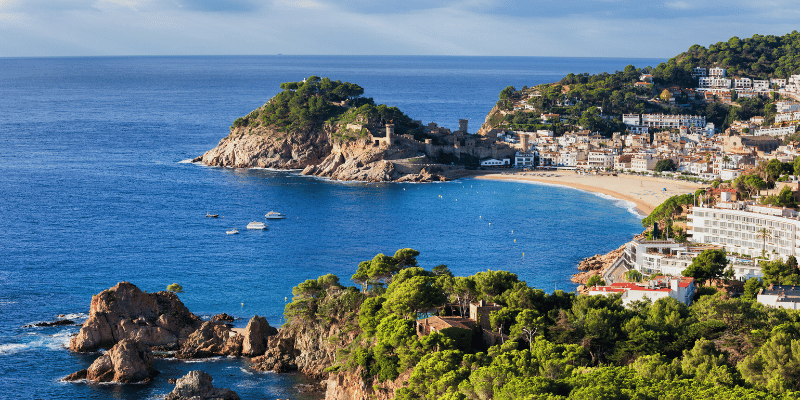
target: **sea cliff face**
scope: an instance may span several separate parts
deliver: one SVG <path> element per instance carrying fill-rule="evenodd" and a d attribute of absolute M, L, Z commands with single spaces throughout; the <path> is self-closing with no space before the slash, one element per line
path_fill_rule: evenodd
<path fill-rule="evenodd" d="M 449 180 L 445 175 L 432 172 L 430 167 L 416 170 L 401 169 L 396 166 L 397 161 L 418 155 L 416 149 L 405 147 L 401 145 L 387 146 L 376 145 L 365 138 L 349 138 L 341 139 L 344 126 L 326 124 L 316 130 L 286 133 L 263 127 L 242 127 L 234 128 L 229 135 L 221 140 L 218 145 L 192 161 L 211 166 L 243 168 L 303 169 L 302 174 L 329 178 L 334 180 L 349 181 L 381 182 L 392 181 L 425 182 Z"/>

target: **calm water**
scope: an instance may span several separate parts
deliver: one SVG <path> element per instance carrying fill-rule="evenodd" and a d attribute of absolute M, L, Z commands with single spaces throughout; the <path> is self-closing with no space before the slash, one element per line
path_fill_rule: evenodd
<path fill-rule="evenodd" d="M 238 360 L 211 360 L 189 364 L 161 359 L 156 366 L 162 373 L 152 384 L 131 386 L 66 384 L 57 379 L 89 365 L 97 354 L 71 354 L 62 347 L 77 328 L 22 328 L 27 323 L 53 320 L 58 314 L 86 314 L 91 296 L 125 279 L 150 292 L 177 281 L 186 289 L 181 298 L 191 311 L 206 317 L 223 311 L 241 318 L 238 325 L 254 314 L 265 315 L 272 325 L 280 325 L 284 299 L 298 282 L 332 272 L 347 282 L 360 261 L 407 246 L 421 251 L 420 264 L 427 268 L 446 263 L 455 273 L 466 275 L 489 269 L 507 269 L 544 290 L 575 288 L 568 280 L 580 258 L 613 249 L 642 229 L 638 219 L 623 203 L 574 190 L 517 183 L 468 180 L 438 184 L 382 184 L 336 183 L 283 172 L 210 168 L 183 162 L 213 147 L 226 133 L 232 121 L 259 106 L 278 91 L 278 83 L 315 75 L 359 83 L 377 102 L 398 106 L 413 118 L 456 129 L 458 118 L 470 118 L 470 131 L 476 131 L 504 87 L 552 82 L 571 72 L 612 72 L 632 63 L 637 66 L 654 65 L 663 60 L 561 58 L 351 57 L 275 57 L 175 57 L 0 59 L 0 297 L 0 388 L 0 397 L 29 398 L 137 398 L 161 396 L 172 389 L 166 380 L 200 368 L 214 376 L 215 386 L 232 388 L 246 399 L 289 397 L 303 399 L 291 389 L 303 376 L 249 373 Z M 272 209 L 289 215 L 286 220 L 271 222 L 268 232 L 245 231 L 244 226 Z M 238 226 L 242 234 L 229 237 L 224 231 Z M 219 219 L 204 218 L 206 212 L 221 214 Z"/>

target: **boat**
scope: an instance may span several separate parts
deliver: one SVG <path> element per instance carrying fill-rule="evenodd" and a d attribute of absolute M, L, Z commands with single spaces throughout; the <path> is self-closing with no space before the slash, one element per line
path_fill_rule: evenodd
<path fill-rule="evenodd" d="M 206 218 L 207 217 L 214 218 L 218 218 L 219 216 L 219 214 L 211 214 L 207 212 Z"/>
<path fill-rule="evenodd" d="M 278 212 L 273 211 L 269 211 L 265 216 L 266 219 L 284 219 L 287 217 L 283 214 Z"/>
<path fill-rule="evenodd" d="M 247 229 L 258 230 L 263 230 L 267 229 L 267 225 L 263 222 L 253 221 L 255 222 L 251 222 L 247 225 Z"/>
<path fill-rule="evenodd" d="M 234 229 L 226 231 L 226 233 L 230 235 L 235 234 L 239 234 L 239 233 L 238 229 L 234 228 Z"/>

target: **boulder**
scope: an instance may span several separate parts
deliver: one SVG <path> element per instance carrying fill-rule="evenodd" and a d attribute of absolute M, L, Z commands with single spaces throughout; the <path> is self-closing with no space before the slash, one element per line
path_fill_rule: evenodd
<path fill-rule="evenodd" d="M 212 317 L 212 321 L 235 322 L 234 321 L 234 317 L 231 316 L 225 313 L 221 313 L 223 314 L 219 314 Z"/>
<path fill-rule="evenodd" d="M 262 355 L 265 352 L 267 344 L 267 338 L 278 333 L 277 329 L 269 325 L 265 317 L 261 317 L 256 315 L 249 321 L 243 335 L 242 355 L 253 357 Z"/>
<path fill-rule="evenodd" d="M 177 347 L 180 341 L 189 336 L 201 323 L 201 319 L 191 313 L 178 298 L 176 294 L 171 292 L 145 293 L 129 282 L 120 282 L 115 286 L 92 297 L 89 317 L 82 327 L 78 335 L 70 339 L 70 350 L 80 352 L 95 351 L 101 348 L 110 348 L 122 339 L 131 339 L 147 346 L 156 346 Z"/>
<path fill-rule="evenodd" d="M 242 352 L 242 343 L 243 337 L 234 331 L 222 321 L 206 321 L 193 333 L 189 336 L 175 356 L 182 359 L 193 358 L 201 358 L 217 356 L 239 356 Z"/>
<path fill-rule="evenodd" d="M 208 374 L 202 371 L 196 370 L 188 373 L 176 381 L 176 385 L 172 392 L 165 397 L 165 400 L 238 400 L 241 398 L 235 392 L 229 389 L 214 388 L 212 384 L 213 378 Z"/>
<path fill-rule="evenodd" d="M 122 339 L 107 352 L 95 360 L 88 369 L 79 371 L 65 378 L 68 381 L 86 379 L 99 383 L 105 382 L 134 383 L 148 381 L 159 373 L 153 366 L 154 358 L 149 347 L 129 339 Z"/>

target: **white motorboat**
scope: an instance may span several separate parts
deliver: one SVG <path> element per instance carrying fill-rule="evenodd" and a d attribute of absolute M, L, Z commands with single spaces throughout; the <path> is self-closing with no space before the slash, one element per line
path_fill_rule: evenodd
<path fill-rule="evenodd" d="M 269 211 L 265 216 L 266 219 L 284 219 L 287 217 L 283 214 L 278 212 L 273 211 Z"/>
<path fill-rule="evenodd" d="M 230 235 L 235 234 L 239 234 L 239 233 L 238 229 L 234 228 L 234 229 L 226 231 L 226 233 Z"/>
<path fill-rule="evenodd" d="M 263 230 L 267 229 L 267 225 L 263 222 L 253 221 L 255 222 L 251 222 L 247 225 L 247 229 L 256 230 Z"/>

